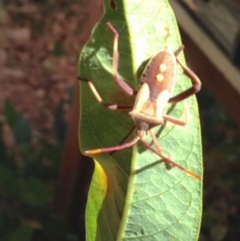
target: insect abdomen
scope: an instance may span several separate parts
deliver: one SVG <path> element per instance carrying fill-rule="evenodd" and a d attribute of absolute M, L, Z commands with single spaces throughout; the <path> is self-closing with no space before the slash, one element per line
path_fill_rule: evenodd
<path fill-rule="evenodd" d="M 175 82 L 176 65 L 176 62 L 175 57 L 173 53 L 167 50 L 163 51 L 159 52 L 156 56 L 151 59 L 150 60 L 144 70 L 141 78 L 141 82 L 144 82 L 148 84 L 150 89 L 150 98 L 153 102 L 158 96 L 159 94 L 162 90 L 169 90 L 170 93 Z"/>

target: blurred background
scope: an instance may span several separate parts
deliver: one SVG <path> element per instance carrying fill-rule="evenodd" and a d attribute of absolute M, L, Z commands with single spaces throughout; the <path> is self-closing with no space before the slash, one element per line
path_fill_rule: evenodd
<path fill-rule="evenodd" d="M 79 111 L 79 103 L 77 73 L 77 67 L 79 54 L 95 23 L 100 17 L 102 13 L 101 0 L 0 0 L 0 241 L 30 240 L 53 241 L 84 240 L 84 211 L 87 191 L 92 171 L 92 162 L 81 155 L 79 151 L 77 134 Z M 204 169 L 204 203 L 203 218 L 200 241 L 234 241 L 240 239 L 240 159 L 240 145 L 239 124 L 227 107 L 223 107 L 209 88 L 203 87 L 202 91 L 197 96 L 199 105 L 202 128 Z M 196 17 L 200 14 L 207 16 L 213 21 L 220 22 L 216 5 L 227 11 L 239 10 L 239 1 L 182 1 L 185 9 Z M 234 27 L 235 34 L 230 39 L 225 49 L 217 40 L 221 38 L 219 33 L 215 36 L 216 29 L 212 23 L 213 34 L 203 26 L 201 19 L 196 19 L 202 28 L 215 42 L 233 65 L 238 69 L 238 26 Z M 236 99 L 235 112 L 239 111 L 240 102 Z M 221 18 L 222 23 L 226 24 L 227 18 Z M 211 19 L 212 12 L 208 9 L 214 9 L 214 13 Z M 212 82 L 220 80 L 211 79 Z"/>

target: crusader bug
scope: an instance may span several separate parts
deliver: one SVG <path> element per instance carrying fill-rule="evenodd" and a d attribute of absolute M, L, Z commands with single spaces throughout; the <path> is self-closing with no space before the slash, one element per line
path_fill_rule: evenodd
<path fill-rule="evenodd" d="M 107 26 L 114 36 L 113 45 L 113 79 L 116 84 L 123 93 L 129 96 L 136 95 L 135 101 L 133 107 L 124 107 L 117 104 L 108 104 L 104 102 L 91 81 L 80 77 L 78 78 L 82 81 L 86 81 L 97 101 L 108 108 L 114 110 L 130 110 L 129 114 L 135 122 L 135 126 L 124 138 L 121 143 L 115 146 L 83 151 L 85 155 L 93 155 L 101 153 L 109 153 L 131 147 L 139 141 L 141 141 L 144 146 L 159 156 L 167 163 L 182 170 L 193 177 L 201 179 L 199 175 L 180 165 L 164 154 L 152 129 L 153 127 L 164 124 L 164 121 L 168 121 L 178 125 L 185 125 L 187 121 L 181 120 L 172 116 L 168 115 L 164 113 L 165 109 L 167 103 L 175 103 L 181 101 L 198 92 L 201 87 L 201 82 L 194 72 L 190 69 L 178 59 L 178 54 L 185 48 L 182 46 L 175 52 L 174 52 L 167 48 L 161 51 L 151 58 L 143 71 L 140 81 L 142 84 L 137 91 L 133 90 L 118 74 L 118 62 L 119 58 L 118 47 L 118 42 L 119 34 L 110 22 L 108 22 Z M 182 67 L 186 75 L 192 79 L 192 86 L 184 91 L 172 97 L 170 96 L 175 85 L 177 63 Z M 144 137 L 147 132 L 149 132 L 156 149 L 151 146 L 144 138 Z M 126 141 L 134 130 L 136 130 L 136 137 L 130 141 Z"/>

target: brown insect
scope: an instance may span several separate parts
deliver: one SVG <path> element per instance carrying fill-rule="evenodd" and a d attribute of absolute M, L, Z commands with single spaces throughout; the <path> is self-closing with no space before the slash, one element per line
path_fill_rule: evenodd
<path fill-rule="evenodd" d="M 186 121 L 174 117 L 169 115 L 165 114 L 165 108 L 167 103 L 175 103 L 183 100 L 187 98 L 200 90 L 201 86 L 201 82 L 194 72 L 188 68 L 185 64 L 181 63 L 178 57 L 179 53 L 183 50 L 184 46 L 181 46 L 175 53 L 167 48 L 159 52 L 152 58 L 150 60 L 143 71 L 140 82 L 142 83 L 138 91 L 133 90 L 118 74 L 118 63 L 119 59 L 118 46 L 118 42 L 119 34 L 110 22 L 108 22 L 107 26 L 114 35 L 113 50 L 113 79 L 116 84 L 126 95 L 131 96 L 136 95 L 135 102 L 133 107 L 124 107 L 117 104 L 106 104 L 98 93 L 95 87 L 91 81 L 80 77 L 79 79 L 87 82 L 94 96 L 99 103 L 113 110 L 130 110 L 129 114 L 135 122 L 135 126 L 127 135 L 119 145 L 108 147 L 84 151 L 85 154 L 90 155 L 118 151 L 132 146 L 140 140 L 145 147 L 149 149 L 163 159 L 165 162 L 182 170 L 188 174 L 198 179 L 202 178 L 197 174 L 177 163 L 164 154 L 152 129 L 153 127 L 164 124 L 164 121 L 168 121 L 178 125 L 185 125 Z M 186 75 L 191 78 L 193 85 L 189 88 L 173 97 L 171 97 L 172 91 L 175 85 L 176 77 L 176 71 L 177 63 L 182 67 Z M 149 131 L 156 149 L 153 148 L 144 138 L 147 132 Z M 130 141 L 126 142 L 127 139 L 134 130 L 136 130 L 136 137 Z"/>

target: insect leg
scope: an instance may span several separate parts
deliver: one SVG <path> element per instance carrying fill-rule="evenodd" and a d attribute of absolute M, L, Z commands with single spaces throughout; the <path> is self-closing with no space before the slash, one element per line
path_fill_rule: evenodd
<path fill-rule="evenodd" d="M 165 120 L 173 123 L 179 125 L 183 126 L 187 124 L 188 120 L 188 108 L 186 106 L 186 101 L 184 100 L 183 102 L 184 106 L 184 110 L 185 120 L 182 120 L 172 116 L 164 114 L 163 117 Z"/>
<path fill-rule="evenodd" d="M 118 65 L 119 59 L 118 44 L 119 34 L 117 31 L 110 22 L 107 22 L 107 26 L 113 34 L 114 35 L 113 50 L 113 78 L 118 87 L 126 94 L 130 96 L 134 95 L 135 93 L 135 91 L 125 82 L 123 78 L 121 78 L 118 74 Z"/>
<path fill-rule="evenodd" d="M 185 172 L 189 175 L 197 179 L 201 179 L 201 176 L 184 167 L 172 160 L 167 156 L 164 154 L 161 148 L 155 135 L 151 129 L 150 131 L 149 131 L 153 140 L 155 147 L 156 145 L 157 150 L 156 150 L 148 143 L 144 140 L 142 138 L 141 140 L 145 147 L 147 148 L 156 154 L 160 157 L 167 163 L 168 163 L 173 166 L 176 167 Z"/>
<path fill-rule="evenodd" d="M 181 45 L 174 53 L 175 57 L 177 58 L 177 57 L 181 52 L 182 50 L 183 52 L 184 46 L 185 45 Z"/>
<path fill-rule="evenodd" d="M 82 81 L 88 82 L 87 83 L 93 94 L 96 100 L 102 105 L 112 110 L 115 110 L 128 111 L 132 109 L 132 106 L 124 106 L 116 104 L 111 104 L 105 103 L 102 99 L 100 95 L 96 89 L 93 83 L 90 81 L 86 79 L 82 78 L 79 77 L 79 80 Z"/>
<path fill-rule="evenodd" d="M 169 99 L 168 103 L 173 103 L 181 101 L 198 92 L 201 88 L 201 82 L 197 75 L 186 65 L 184 64 L 176 57 L 176 59 L 178 63 L 183 69 L 186 75 L 192 80 L 193 84 L 194 85 L 181 93 Z"/>
<path fill-rule="evenodd" d="M 121 141 L 119 144 L 121 145 L 121 144 L 125 143 L 125 142 L 134 131 L 136 130 L 136 126 L 133 126 L 126 135 Z"/>
<path fill-rule="evenodd" d="M 107 153 L 117 151 L 119 151 L 130 147 L 137 143 L 140 139 L 139 135 L 138 137 L 137 135 L 134 139 L 128 142 L 124 143 L 120 145 L 110 147 L 102 148 L 95 149 L 89 150 L 84 151 L 84 154 L 89 155 L 93 155 L 103 153 Z"/>
<path fill-rule="evenodd" d="M 119 143 L 119 145 L 121 145 L 127 141 L 127 140 L 136 129 L 136 126 L 133 126 L 126 135 Z M 112 151 L 112 152 L 109 153 L 112 154 L 116 151 Z"/>

